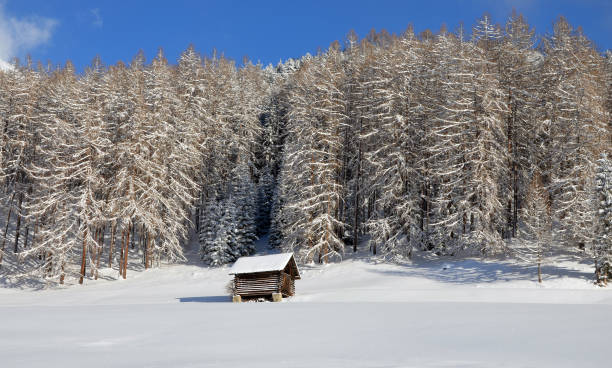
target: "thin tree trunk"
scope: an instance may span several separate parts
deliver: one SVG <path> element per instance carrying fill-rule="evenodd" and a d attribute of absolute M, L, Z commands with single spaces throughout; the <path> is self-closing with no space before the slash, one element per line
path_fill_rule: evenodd
<path fill-rule="evenodd" d="M 60 284 L 64 284 L 65 274 L 64 270 L 65 264 L 63 263 L 62 262 L 61 271 L 59 282 Z"/>
<path fill-rule="evenodd" d="M 18 253 L 19 250 L 18 245 L 20 235 L 21 225 L 21 218 L 22 220 L 21 212 L 24 194 L 20 192 L 17 210 L 17 218 L 15 234 L 14 245 L 14 253 Z"/>
<path fill-rule="evenodd" d="M 126 230 L 124 229 L 122 229 L 121 245 L 120 250 L 119 265 L 118 270 L 119 268 L 119 275 L 122 276 L 123 272 L 123 261 L 125 245 Z"/>
<path fill-rule="evenodd" d="M 79 284 L 83 284 L 83 282 L 86 270 L 86 263 L 87 243 L 87 230 L 84 231 L 83 240 L 82 255 L 81 262 L 81 266 Z"/>
<path fill-rule="evenodd" d="M 108 260 L 109 268 L 113 269 L 112 268 L 113 253 L 114 247 L 115 237 L 116 223 L 113 223 L 111 227 L 111 237 L 109 247 L 109 262 Z"/>
<path fill-rule="evenodd" d="M 10 219 L 12 212 L 12 204 L 16 193 L 13 193 L 9 205 L 9 209 L 6 222 L 5 230 L 4 232 L 2 245 L 0 251 L 0 267 L 2 262 L 5 248 L 6 241 Z"/>
<path fill-rule="evenodd" d="M 24 239 L 24 249 L 27 249 L 28 247 L 29 229 L 30 228 L 29 221 L 28 222 L 25 228 Z"/>
<path fill-rule="evenodd" d="M 95 274 L 96 262 L 98 246 L 99 246 L 98 241 L 99 232 L 99 228 L 96 228 L 94 232 L 93 237 L 95 244 L 92 248 L 92 255 L 90 262 L 90 277 L 94 278 Z"/>
<path fill-rule="evenodd" d="M 357 246 L 359 234 L 358 228 L 359 212 L 360 183 L 361 177 L 361 170 L 362 150 L 362 146 L 361 137 L 359 137 L 358 158 L 357 166 L 356 189 L 355 195 L 354 214 L 354 224 L 353 229 L 354 233 L 353 242 L 353 252 L 357 252 Z M 363 123 L 363 119 L 360 119 L 360 126 L 359 133 L 361 136 Z"/>
<path fill-rule="evenodd" d="M 41 258 L 43 258 L 47 264 L 47 275 L 50 275 L 52 271 L 52 263 L 51 258 L 52 260 L 52 256 L 51 252 L 47 252 L 47 253 L 42 255 Z"/>
<path fill-rule="evenodd" d="M 542 283 L 541 263 L 541 255 L 539 255 L 538 258 L 538 265 L 537 263 L 538 269 L 538 282 L 541 283 Z"/>
<path fill-rule="evenodd" d="M 146 232 L 145 233 L 145 238 L 146 254 L 147 258 L 146 265 L 147 263 L 147 268 L 152 268 L 152 252 L 150 239 L 151 237 L 150 233 L 148 231 Z"/>
<path fill-rule="evenodd" d="M 518 203 L 519 199 L 518 188 L 518 171 L 516 167 L 516 163 L 514 163 L 513 174 L 514 176 L 513 181 L 513 199 L 514 203 L 513 207 L 512 224 L 512 238 L 516 237 L 517 232 L 518 216 Z"/>
<path fill-rule="evenodd" d="M 149 236 L 147 235 L 145 235 L 144 248 L 144 260 L 145 270 L 149 268 Z"/>
<path fill-rule="evenodd" d="M 104 237 L 104 228 L 103 226 L 100 230 L 98 237 L 98 246 L 96 258 L 95 280 L 97 280 L 99 275 L 100 260 L 103 249 Z"/>
<path fill-rule="evenodd" d="M 32 238 L 31 246 L 34 247 L 36 244 L 36 239 L 38 224 L 38 220 L 39 219 L 35 218 L 33 231 Z"/>
<path fill-rule="evenodd" d="M 127 266 L 128 262 L 128 254 L 130 243 L 130 234 L 133 229 L 133 225 L 130 225 L 126 234 L 125 248 L 123 258 L 123 271 L 122 275 L 123 279 L 126 279 Z"/>

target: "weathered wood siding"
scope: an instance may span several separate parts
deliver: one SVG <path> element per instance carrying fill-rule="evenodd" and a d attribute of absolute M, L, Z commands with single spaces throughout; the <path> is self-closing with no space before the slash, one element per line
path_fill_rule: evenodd
<path fill-rule="evenodd" d="M 281 272 L 273 272 L 271 273 L 263 273 L 245 274 L 235 275 L 234 279 L 236 294 L 244 297 L 255 296 L 262 296 L 269 295 L 280 292 L 281 278 Z"/>
<path fill-rule="evenodd" d="M 295 295 L 295 284 L 294 280 L 292 276 L 282 271 L 281 276 L 281 293 L 285 296 L 291 296 Z"/>

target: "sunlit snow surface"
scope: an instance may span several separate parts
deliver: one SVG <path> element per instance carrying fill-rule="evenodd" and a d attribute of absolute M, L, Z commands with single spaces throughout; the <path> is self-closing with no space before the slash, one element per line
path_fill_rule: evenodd
<path fill-rule="evenodd" d="M 284 269 L 293 255 L 293 253 L 278 253 L 280 254 L 275 254 L 260 256 L 241 257 L 233 264 L 229 271 L 229 274 L 237 274 L 272 271 L 280 271 Z"/>
<path fill-rule="evenodd" d="M 582 367 L 607 366 L 610 356 L 608 344 L 612 327 L 612 290 L 592 286 L 592 265 L 559 256 L 554 267 L 544 266 L 544 284 L 537 285 L 534 267 L 506 261 L 432 259 L 418 254 L 414 263 L 396 264 L 377 263 L 367 259 L 349 259 L 340 264 L 301 267 L 302 279 L 296 282 L 297 296 L 280 303 L 230 303 L 225 291 L 229 267 L 209 270 L 195 262 L 128 274 L 128 280 L 111 280 L 117 277 L 115 270 L 105 269 L 101 281 L 86 280 L 86 286 L 75 285 L 36 291 L 0 287 L 0 359 L 3 367 L 401 367 Z"/>

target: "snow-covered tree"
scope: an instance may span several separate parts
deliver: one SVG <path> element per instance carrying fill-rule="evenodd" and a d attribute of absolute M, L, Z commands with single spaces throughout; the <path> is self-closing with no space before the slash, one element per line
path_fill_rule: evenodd
<path fill-rule="evenodd" d="M 220 266 L 235 261 L 239 255 L 235 253 L 232 241 L 232 230 L 235 225 L 235 216 L 236 210 L 232 202 L 222 201 L 218 201 L 212 198 L 207 204 L 203 213 L 200 235 L 200 243 L 201 247 L 200 251 L 202 260 L 207 264 L 213 266 Z"/>
<path fill-rule="evenodd" d="M 595 238 L 593 242 L 593 252 L 595 259 L 595 264 L 596 282 L 606 285 L 610 276 L 612 276 L 612 162 L 607 154 L 602 154 L 600 158 L 597 162 L 598 165 L 596 174 L 595 199 L 597 214 L 595 230 Z"/>
<path fill-rule="evenodd" d="M 537 264 L 538 283 L 542 283 L 542 277 L 541 266 L 552 247 L 552 218 L 550 202 L 548 194 L 541 181 L 540 175 L 536 172 L 527 191 L 525 206 L 521 210 L 519 216 L 519 246 L 515 249 L 518 256 L 523 259 Z"/>

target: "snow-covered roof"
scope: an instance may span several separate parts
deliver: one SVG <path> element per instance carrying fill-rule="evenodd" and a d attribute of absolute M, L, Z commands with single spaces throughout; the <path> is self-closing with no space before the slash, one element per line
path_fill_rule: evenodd
<path fill-rule="evenodd" d="M 238 274 L 264 272 L 279 271 L 284 269 L 290 261 L 293 262 L 298 273 L 296 278 L 299 278 L 299 270 L 293 258 L 293 253 L 280 253 L 282 254 L 277 254 L 262 256 L 258 256 L 242 257 L 237 260 L 231 268 L 229 272 L 230 275 Z"/>

